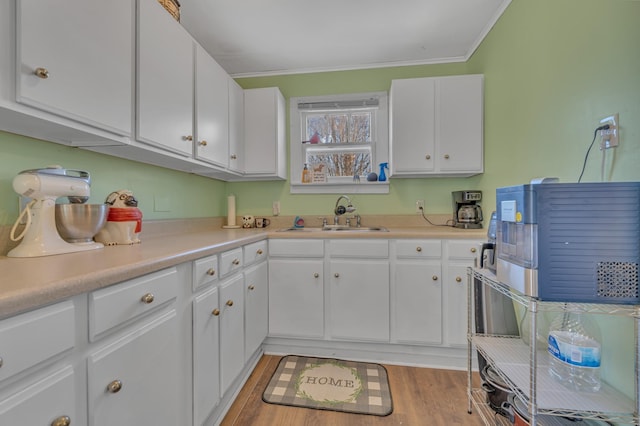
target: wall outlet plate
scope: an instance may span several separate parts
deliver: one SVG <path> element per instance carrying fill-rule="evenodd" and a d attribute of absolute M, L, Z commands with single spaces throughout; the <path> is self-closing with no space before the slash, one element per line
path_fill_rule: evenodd
<path fill-rule="evenodd" d="M 425 201 L 423 200 L 416 200 L 415 205 L 416 213 L 423 213 L 424 209 Z"/>
<path fill-rule="evenodd" d="M 601 141 L 600 146 L 601 150 L 619 146 L 619 115 L 620 114 L 616 113 L 612 115 L 604 118 L 600 120 L 600 126 L 607 124 L 611 127 L 606 130 L 600 130 Z"/>

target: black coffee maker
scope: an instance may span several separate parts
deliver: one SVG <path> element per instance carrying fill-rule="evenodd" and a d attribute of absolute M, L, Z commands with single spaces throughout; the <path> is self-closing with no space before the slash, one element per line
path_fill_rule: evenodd
<path fill-rule="evenodd" d="M 478 204 L 482 199 L 482 192 L 477 190 L 469 190 L 465 191 L 456 191 L 452 192 L 453 218 L 453 226 L 457 228 L 472 229 L 478 229 L 482 228 L 482 224 L 483 218 L 481 206 Z"/>

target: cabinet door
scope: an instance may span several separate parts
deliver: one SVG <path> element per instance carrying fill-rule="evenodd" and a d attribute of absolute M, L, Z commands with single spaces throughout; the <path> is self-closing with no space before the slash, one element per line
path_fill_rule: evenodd
<path fill-rule="evenodd" d="M 446 173 L 467 172 L 483 172 L 483 77 L 479 75 L 466 75 L 462 76 L 445 77 L 436 79 L 437 106 L 436 113 L 437 121 L 436 139 L 438 143 L 438 154 L 439 170 Z"/>
<path fill-rule="evenodd" d="M 122 135 L 131 135 L 132 113 L 133 61 L 133 5 L 129 0 L 97 1 L 67 0 L 63 7 L 58 1 L 46 0 L 18 0 L 17 5 L 17 101 L 59 115 Z M 40 77 L 35 73 L 40 67 Z"/>
<path fill-rule="evenodd" d="M 394 279 L 392 285 L 394 308 L 392 327 L 392 340 L 397 343 L 424 344 L 442 344 L 442 282 L 440 262 L 429 263 L 410 261 L 397 261 L 395 268 Z"/>
<path fill-rule="evenodd" d="M 229 134 L 228 91 L 228 75 L 208 53 L 200 46 L 196 44 L 196 84 L 195 91 L 196 113 L 196 136 L 195 153 L 197 158 L 226 168 L 228 164 Z"/>
<path fill-rule="evenodd" d="M 193 42 L 190 36 L 163 8 L 156 0 L 140 0 L 138 18 L 138 49 L 136 137 L 139 141 L 158 146 L 185 156 L 193 156 L 193 69 Z"/>
<path fill-rule="evenodd" d="M 284 125 L 285 103 L 282 95 L 277 87 L 244 90 L 244 109 L 245 137 L 244 142 L 245 146 L 244 153 L 244 170 L 247 175 L 257 175 L 267 177 L 273 177 L 286 178 L 285 155 L 285 132 Z"/>
<path fill-rule="evenodd" d="M 245 273 L 245 347 L 245 362 L 253 355 L 263 342 L 268 333 L 268 269 L 266 261 L 259 264 L 249 269 Z"/>
<path fill-rule="evenodd" d="M 324 337 L 324 300 L 323 277 L 323 259 L 269 259 L 269 335 L 283 337 L 318 338 Z"/>
<path fill-rule="evenodd" d="M 239 84 L 229 77 L 228 80 L 229 102 L 229 134 L 228 169 L 239 173 L 244 171 L 244 159 L 243 154 L 244 138 L 244 91 Z"/>
<path fill-rule="evenodd" d="M 389 342 L 389 265 L 387 259 L 374 261 L 362 260 L 330 260 L 330 337 L 336 339 L 359 340 Z"/>
<path fill-rule="evenodd" d="M 392 122 L 391 145 L 391 174 L 407 174 L 431 172 L 435 169 L 435 84 L 433 79 L 426 78 L 414 79 L 393 80 L 391 88 L 391 118 Z"/>
<path fill-rule="evenodd" d="M 220 308 L 218 296 L 218 287 L 214 287 L 195 298 L 193 314 L 193 390 L 194 424 L 202 425 L 220 400 L 220 377 L 219 330 Z"/>
<path fill-rule="evenodd" d="M 180 387 L 176 385 L 182 380 L 179 376 L 178 337 L 179 330 L 176 312 L 172 310 L 150 322 L 142 325 L 120 339 L 91 354 L 88 359 L 88 394 L 89 426 L 153 425 L 180 425 Z"/>
<path fill-rule="evenodd" d="M 244 280 L 242 274 L 237 274 L 228 280 L 220 286 L 220 349 L 221 371 L 221 393 L 223 396 L 231 384 L 243 369 L 244 365 L 244 290 L 243 286 Z"/>
<path fill-rule="evenodd" d="M 0 401 L 0 425 L 49 425 L 56 420 L 68 417 L 72 424 L 84 424 L 83 420 L 76 405 L 76 395 L 74 373 L 70 365 L 38 381 L 24 389 L 18 391 L 6 399 Z"/>
<path fill-rule="evenodd" d="M 446 342 L 450 345 L 459 346 L 467 344 L 467 309 L 468 305 L 467 300 L 467 267 L 472 265 L 455 264 L 449 263 L 445 276 L 445 280 L 443 284 L 444 293 L 444 303 L 446 307 L 445 316 L 444 328 L 446 335 Z"/>

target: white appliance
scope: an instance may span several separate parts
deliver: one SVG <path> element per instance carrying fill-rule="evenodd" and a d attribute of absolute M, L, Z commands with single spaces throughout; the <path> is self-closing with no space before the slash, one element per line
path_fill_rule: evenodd
<path fill-rule="evenodd" d="M 37 257 L 90 250 L 102 248 L 104 244 L 98 243 L 68 243 L 61 238 L 56 228 L 55 215 L 55 209 L 56 199 L 64 196 L 84 202 L 90 197 L 90 177 L 88 172 L 63 169 L 59 165 L 45 168 L 21 171 L 13 180 L 13 188 L 18 194 L 32 199 L 21 213 L 11 231 L 11 240 L 16 241 L 22 239 L 21 243 L 7 254 L 8 257 Z M 15 237 L 15 230 L 24 216 L 26 220 L 26 226 L 21 235 Z"/>

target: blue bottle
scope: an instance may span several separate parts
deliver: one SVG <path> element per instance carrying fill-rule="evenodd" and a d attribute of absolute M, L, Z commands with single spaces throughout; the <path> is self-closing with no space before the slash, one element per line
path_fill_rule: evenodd
<path fill-rule="evenodd" d="M 384 170 L 385 168 L 388 169 L 388 163 L 386 162 L 384 163 L 380 163 L 379 168 L 380 166 L 380 173 L 379 171 L 378 181 L 386 181 L 386 176 Z"/>

